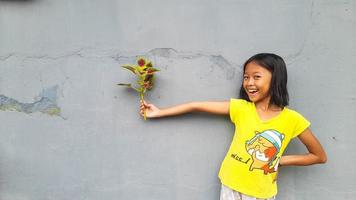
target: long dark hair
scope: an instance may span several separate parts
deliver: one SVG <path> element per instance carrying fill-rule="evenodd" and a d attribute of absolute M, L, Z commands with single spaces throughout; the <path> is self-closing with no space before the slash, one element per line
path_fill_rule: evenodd
<path fill-rule="evenodd" d="M 271 96 L 270 103 L 282 108 L 289 104 L 289 97 L 287 87 L 287 72 L 286 65 L 284 61 L 280 56 L 270 53 L 261 53 L 253 56 L 244 63 L 243 70 L 244 73 L 246 67 L 250 62 L 254 62 L 264 68 L 270 71 L 272 75 L 271 83 L 269 91 Z M 242 83 L 240 90 L 240 98 L 245 100 L 250 101 L 249 97 L 244 89 Z"/>

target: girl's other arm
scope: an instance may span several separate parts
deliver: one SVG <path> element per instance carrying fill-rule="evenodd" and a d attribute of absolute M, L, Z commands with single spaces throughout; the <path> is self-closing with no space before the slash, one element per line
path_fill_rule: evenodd
<path fill-rule="evenodd" d="M 213 114 L 229 115 L 229 109 L 230 103 L 229 101 L 217 102 L 192 102 L 178 105 L 162 109 L 159 108 L 152 104 L 147 103 L 144 101 L 145 102 L 141 102 L 140 113 L 143 117 L 145 111 L 146 113 L 146 117 L 149 118 L 156 118 L 170 116 L 178 115 L 191 112 L 205 112 Z"/>
<path fill-rule="evenodd" d="M 309 128 L 306 129 L 306 130 L 301 133 L 298 137 L 303 144 L 305 145 L 309 152 L 309 153 L 302 155 L 290 155 L 282 156 L 280 163 L 281 166 L 290 165 L 295 165 L 302 166 L 316 164 L 320 163 L 324 163 L 328 160 L 326 154 L 321 145 L 315 136 L 314 136 Z"/>

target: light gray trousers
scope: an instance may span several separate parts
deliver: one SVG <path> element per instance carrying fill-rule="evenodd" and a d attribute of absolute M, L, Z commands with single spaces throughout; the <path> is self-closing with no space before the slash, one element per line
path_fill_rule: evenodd
<path fill-rule="evenodd" d="M 276 198 L 274 197 L 266 199 L 263 199 L 249 196 L 241 193 L 237 191 L 235 191 L 230 188 L 226 186 L 222 185 L 221 190 L 220 196 L 220 200 L 276 200 Z"/>

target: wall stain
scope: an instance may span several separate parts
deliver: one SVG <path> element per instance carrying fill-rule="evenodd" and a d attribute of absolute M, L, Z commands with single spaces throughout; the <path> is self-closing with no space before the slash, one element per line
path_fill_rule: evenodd
<path fill-rule="evenodd" d="M 221 68 L 221 69 L 226 71 L 226 76 L 227 80 L 230 80 L 234 78 L 235 76 L 235 70 L 231 63 L 226 60 L 223 56 L 219 55 L 215 56 L 216 55 L 211 55 L 210 57 L 210 61 L 211 61 L 217 66 Z"/>
<path fill-rule="evenodd" d="M 39 112 L 52 116 L 57 116 L 61 117 L 61 110 L 56 101 L 57 99 L 57 94 L 58 86 L 54 86 L 43 90 L 37 98 L 39 100 L 37 100 L 32 103 L 26 103 L 20 102 L 15 99 L 8 97 L 4 95 L 0 95 L 0 110 L 5 111 L 13 111 L 22 112 L 28 114 Z"/>

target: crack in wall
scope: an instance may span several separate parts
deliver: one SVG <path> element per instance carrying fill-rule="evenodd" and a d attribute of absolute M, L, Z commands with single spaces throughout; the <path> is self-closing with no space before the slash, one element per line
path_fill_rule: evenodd
<path fill-rule="evenodd" d="M 127 53 L 112 53 L 101 55 L 90 54 L 90 50 L 93 50 L 95 53 L 95 49 L 91 48 L 84 47 L 69 53 L 56 56 L 51 55 L 47 54 L 33 55 L 23 55 L 16 53 L 11 53 L 7 55 L 0 56 L 0 60 L 4 62 L 10 59 L 15 57 L 19 59 L 23 62 L 27 60 L 55 60 L 66 59 L 70 57 L 89 58 L 108 58 L 113 60 L 119 63 L 134 63 L 138 56 L 151 57 L 160 57 L 170 59 L 196 59 L 202 57 L 206 57 L 212 62 L 213 66 L 218 66 L 222 70 L 226 71 L 226 79 L 230 80 L 234 78 L 236 70 L 241 71 L 238 66 L 234 65 L 221 55 L 205 53 L 197 52 L 199 53 L 191 52 L 180 52 L 172 48 L 155 48 L 151 50 L 146 53 L 133 55 L 135 54 L 130 55 Z"/>
<path fill-rule="evenodd" d="M 304 51 L 306 46 L 307 42 L 310 32 L 311 29 L 314 23 L 314 1 L 311 1 L 309 17 L 309 22 L 307 30 L 307 33 L 306 33 L 304 38 L 303 39 L 302 45 L 298 51 L 296 53 L 288 55 L 285 57 L 285 61 L 287 65 L 288 66 L 292 64 L 296 61 L 297 61 Z"/>
<path fill-rule="evenodd" d="M 15 56 L 15 53 L 10 53 L 10 54 L 2 56 L 0 56 L 0 60 L 3 61 L 5 61 L 9 59 L 14 56 Z"/>
<path fill-rule="evenodd" d="M 82 51 L 86 48 L 82 48 L 80 49 L 69 53 L 56 56 L 52 56 L 47 54 L 33 55 L 25 55 L 18 53 L 12 53 L 5 55 L 0 56 L 0 61 L 6 61 L 14 57 L 18 58 L 23 61 L 30 59 L 36 59 L 53 60 L 64 59 L 66 58 L 75 56 L 83 58 L 85 57 L 82 53 Z"/>

